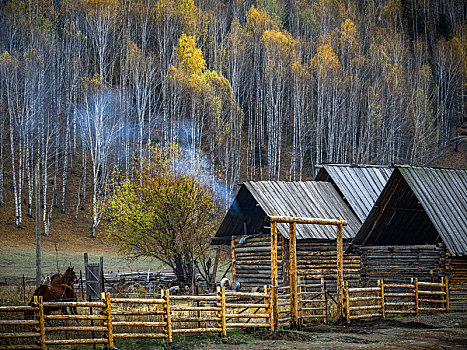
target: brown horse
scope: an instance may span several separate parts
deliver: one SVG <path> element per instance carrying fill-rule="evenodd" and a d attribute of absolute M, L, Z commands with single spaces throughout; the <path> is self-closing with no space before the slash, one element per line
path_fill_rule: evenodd
<path fill-rule="evenodd" d="M 75 272 L 74 271 L 74 267 L 68 267 L 66 271 L 63 275 L 57 274 L 52 275 L 50 284 L 53 286 L 55 285 L 59 285 L 64 284 L 69 286 L 73 288 L 73 285 L 78 279 Z"/>
<path fill-rule="evenodd" d="M 72 287 L 66 284 L 60 284 L 51 286 L 47 285 L 42 285 L 37 288 L 34 293 L 29 304 L 32 305 L 35 296 L 42 296 L 44 302 L 72 302 L 77 300 L 76 295 Z M 63 314 L 67 314 L 66 307 L 53 307 L 48 306 L 44 307 L 44 314 L 49 314 L 53 311 L 57 311 L 61 310 Z M 72 314 L 76 314 L 76 307 L 71 307 Z"/>
<path fill-rule="evenodd" d="M 77 281 L 77 277 L 72 267 L 69 267 L 63 275 L 61 276 L 57 274 L 52 276 L 51 281 L 51 285 L 42 285 L 37 288 L 34 293 L 29 304 L 32 305 L 35 296 L 42 296 L 44 302 L 50 302 L 77 301 L 76 294 L 73 288 L 73 283 Z M 67 314 L 66 307 L 53 307 L 47 306 L 43 308 L 45 314 L 49 314 L 53 311 L 60 311 L 64 314 Z M 76 307 L 71 307 L 72 314 L 77 314 Z"/>

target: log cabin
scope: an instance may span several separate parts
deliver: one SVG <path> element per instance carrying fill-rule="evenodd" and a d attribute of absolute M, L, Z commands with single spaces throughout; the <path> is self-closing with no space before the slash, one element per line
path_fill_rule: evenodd
<path fill-rule="evenodd" d="M 413 278 L 428 281 L 440 281 L 442 277 L 448 278 L 451 292 L 451 310 L 467 310 L 467 170 L 408 167 L 396 167 L 347 251 L 359 255 L 361 260 L 360 276 L 363 284 L 370 284 L 380 279 L 390 282 L 405 282 Z"/>
<path fill-rule="evenodd" d="M 212 244 L 231 244 L 233 279 L 241 282 L 244 290 L 271 284 L 271 266 L 270 219 L 271 215 L 335 219 L 340 216 L 349 223 L 343 230 L 344 250 L 361 226 L 360 221 L 343 200 L 331 183 L 313 181 L 299 182 L 266 181 L 250 182 L 242 184 L 234 200 L 213 239 Z M 297 276 L 305 283 L 310 280 L 319 281 L 323 278 L 327 282 L 330 289 L 335 289 L 336 273 L 336 227 L 298 224 L 296 228 L 297 236 Z M 288 224 L 278 224 L 278 257 L 279 285 L 288 285 Z M 349 253 L 344 260 L 344 279 L 357 281 L 360 264 L 358 256 Z"/>

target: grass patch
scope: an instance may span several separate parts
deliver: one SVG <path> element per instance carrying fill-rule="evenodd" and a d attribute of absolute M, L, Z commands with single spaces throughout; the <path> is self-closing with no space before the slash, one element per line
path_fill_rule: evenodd
<path fill-rule="evenodd" d="M 23 274 L 29 281 L 35 277 L 35 263 L 36 259 L 34 250 L 8 249 L 0 248 L 0 282 L 11 284 L 20 283 Z M 89 258 L 90 262 L 98 262 L 100 256 L 104 256 L 104 273 L 120 271 L 128 272 L 143 271 L 163 271 L 168 272 L 172 270 L 156 261 L 144 260 L 143 259 L 131 262 L 113 252 L 97 251 L 89 252 Z M 73 266 L 79 276 L 80 269 L 84 275 L 84 263 L 83 252 L 79 251 L 75 253 L 69 252 L 57 254 L 53 252 L 42 252 L 42 274 L 51 276 L 59 270 L 63 273 L 70 264 Z"/>

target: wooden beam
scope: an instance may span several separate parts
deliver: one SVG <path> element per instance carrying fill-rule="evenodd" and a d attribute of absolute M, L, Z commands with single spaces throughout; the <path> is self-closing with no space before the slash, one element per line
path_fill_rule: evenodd
<path fill-rule="evenodd" d="M 108 331 L 107 329 L 108 347 L 110 349 L 114 349 L 113 334 L 113 329 L 111 313 L 111 304 L 110 293 L 106 292 L 108 293 L 103 292 L 102 294 L 101 292 L 101 301 L 106 303 L 104 304 L 106 304 L 104 311 L 107 318 L 107 325 Z"/>
<path fill-rule="evenodd" d="M 350 322 L 350 306 L 349 289 L 348 282 L 347 280 L 345 284 L 346 296 L 346 318 L 348 325 Z"/>
<path fill-rule="evenodd" d="M 164 291 L 162 290 L 161 289 L 161 293 L 164 297 L 165 301 L 164 308 L 166 312 L 165 319 L 165 321 L 167 325 L 165 330 L 166 332 L 167 339 L 169 343 L 172 343 L 172 327 L 171 320 L 170 299 L 170 294 L 168 289 Z"/>
<path fill-rule="evenodd" d="M 347 221 L 343 220 L 330 219 L 316 218 L 296 217 L 290 216 L 278 216 L 272 215 L 270 218 L 271 225 L 274 221 L 274 223 L 287 223 L 308 224 L 329 225 L 333 225 L 337 226 L 338 225 L 346 226 L 348 225 Z M 272 230 L 272 225 L 271 228 Z"/>

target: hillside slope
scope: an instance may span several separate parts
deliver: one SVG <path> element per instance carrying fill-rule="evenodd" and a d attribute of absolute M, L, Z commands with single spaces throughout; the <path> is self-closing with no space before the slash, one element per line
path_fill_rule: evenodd
<path fill-rule="evenodd" d="M 75 215 L 75 203 L 70 203 L 67 211 L 64 215 L 55 207 L 49 237 L 42 237 L 43 267 L 44 275 L 55 273 L 58 270 L 63 271 L 69 263 L 73 264 L 78 271 L 83 268 L 83 253 L 88 252 L 92 260 L 97 261 L 99 256 L 104 256 L 105 264 L 105 271 L 125 270 L 126 271 L 163 269 L 168 270 L 159 263 L 150 261 L 143 261 L 129 262 L 119 255 L 117 249 L 102 242 L 99 238 L 95 239 L 90 237 L 91 229 L 90 211 L 79 210 L 77 219 Z M 33 278 L 35 271 L 35 219 L 24 215 L 24 224 L 22 228 L 16 228 L 14 224 L 14 208 L 12 204 L 12 192 L 10 186 L 5 186 L 5 206 L 0 207 L 0 282 L 4 282 L 6 277 L 10 282 L 24 275 L 28 278 Z M 432 166 L 452 168 L 467 168 L 467 141 L 463 141 L 458 145 L 458 149 L 453 145 L 448 148 L 445 155 L 434 162 Z M 74 194 L 78 180 L 76 175 L 71 175 L 69 191 Z"/>

